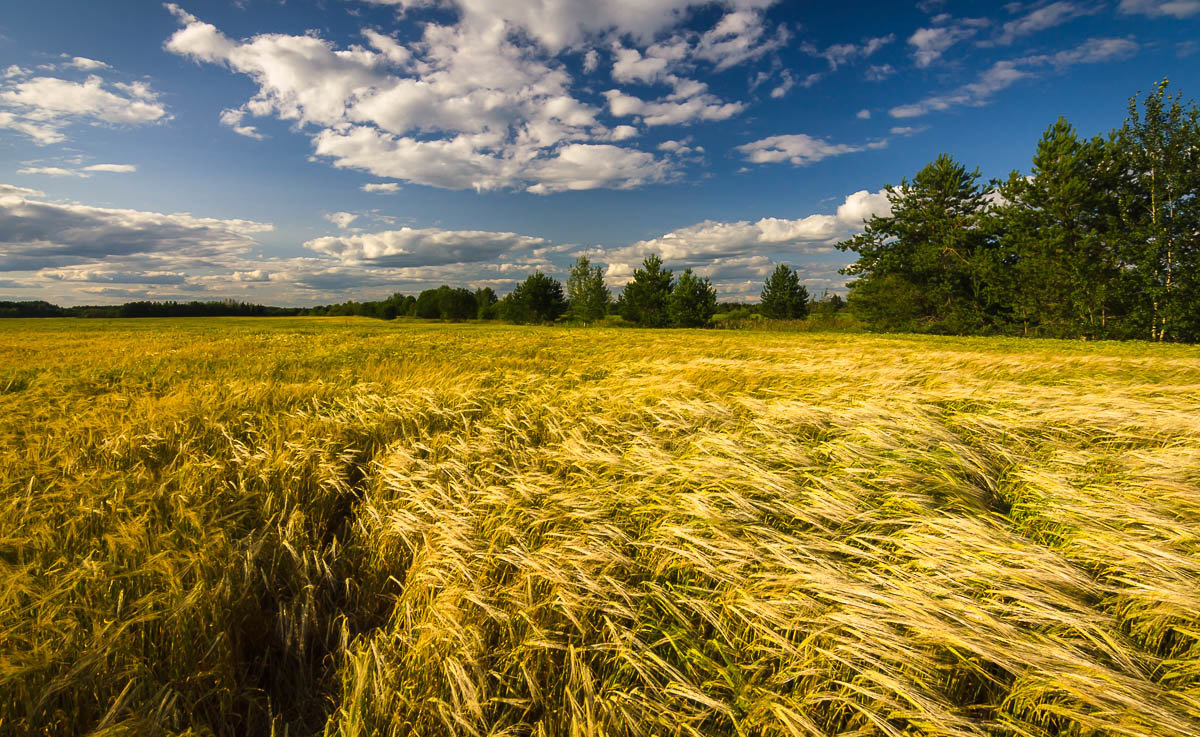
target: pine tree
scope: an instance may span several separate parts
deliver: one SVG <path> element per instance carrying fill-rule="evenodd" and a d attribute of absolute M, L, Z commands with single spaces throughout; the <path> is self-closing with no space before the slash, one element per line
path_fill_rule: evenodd
<path fill-rule="evenodd" d="M 552 322 L 563 315 L 567 308 L 567 303 L 560 282 L 538 271 L 531 275 L 500 302 L 499 311 L 502 317 L 517 323 L 537 323 Z"/>
<path fill-rule="evenodd" d="M 696 277 L 690 268 L 686 268 L 671 291 L 667 301 L 667 311 L 670 324 L 675 327 L 701 327 L 707 325 L 716 311 L 716 293 L 709 279 Z"/>
<path fill-rule="evenodd" d="M 765 282 L 760 296 L 760 311 L 765 317 L 777 319 L 799 319 L 807 316 L 809 295 L 806 288 L 800 284 L 798 272 L 784 264 L 779 264 Z"/>
<path fill-rule="evenodd" d="M 945 153 L 918 172 L 911 183 L 903 179 L 898 187 L 888 186 L 886 190 L 893 214 L 872 217 L 862 233 L 837 245 L 838 249 L 857 251 L 859 260 L 841 271 L 859 278 L 850 284 L 850 301 L 860 313 L 886 319 L 885 327 L 917 328 L 956 333 L 987 331 L 1002 308 L 1002 296 L 995 287 L 998 250 L 986 227 L 987 189 L 979 184 L 979 170 L 970 171 Z M 903 299 L 892 300 L 891 293 L 902 295 Z"/>
<path fill-rule="evenodd" d="M 592 266 L 586 256 L 580 256 L 570 270 L 567 282 L 567 297 L 569 305 L 568 313 L 571 318 L 587 322 L 592 322 L 603 318 L 611 301 L 611 296 L 604 281 L 603 271 L 600 266 Z"/>
<path fill-rule="evenodd" d="M 667 300 L 672 288 L 673 276 L 671 270 L 662 268 L 662 259 L 654 253 L 644 259 L 642 268 L 636 270 L 633 278 L 622 291 L 618 301 L 618 310 L 623 318 L 644 327 L 663 327 L 668 323 Z"/>

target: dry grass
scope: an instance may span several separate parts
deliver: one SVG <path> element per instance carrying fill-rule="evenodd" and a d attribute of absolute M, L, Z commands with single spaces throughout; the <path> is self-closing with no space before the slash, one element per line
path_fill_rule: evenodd
<path fill-rule="evenodd" d="M 0 339 L 0 734 L 431 735 L 1097 735 L 1200 735 L 1200 348 L 964 339 L 385 324 L 344 318 L 199 321 L 4 321 Z"/>

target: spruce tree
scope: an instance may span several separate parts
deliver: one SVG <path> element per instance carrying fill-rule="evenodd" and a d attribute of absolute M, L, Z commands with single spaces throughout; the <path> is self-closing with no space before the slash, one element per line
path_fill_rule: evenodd
<path fill-rule="evenodd" d="M 760 313 L 766 317 L 776 319 L 799 319 L 807 316 L 809 295 L 806 288 L 800 284 L 798 272 L 784 264 L 779 264 L 765 282 L 760 296 Z"/>
<path fill-rule="evenodd" d="M 644 327 L 663 327 L 668 323 L 667 300 L 672 288 L 673 276 L 671 270 L 662 268 L 662 260 L 658 255 L 652 254 L 644 259 L 642 268 L 636 270 L 633 278 L 622 291 L 618 301 L 618 311 L 623 318 Z"/>
<path fill-rule="evenodd" d="M 994 211 L 1008 273 L 1007 284 L 1014 328 L 1022 334 L 1041 334 L 1062 337 L 1105 336 L 1118 291 L 1119 261 L 1108 227 L 1116 207 L 1104 160 L 1106 153 L 1103 139 L 1080 140 L 1069 123 L 1062 117 L 1044 133 L 1034 156 L 1031 176 L 1025 177 L 1014 171 L 999 189 L 1003 203 Z"/>
<path fill-rule="evenodd" d="M 563 315 L 567 308 L 567 303 L 560 282 L 538 271 L 531 275 L 500 302 L 498 306 L 501 317 L 519 323 L 539 323 L 552 322 Z"/>
<path fill-rule="evenodd" d="M 709 279 L 696 277 L 690 268 L 686 268 L 671 291 L 667 301 L 667 311 L 670 324 L 675 327 L 701 327 L 707 325 L 716 311 L 716 293 Z"/>
<path fill-rule="evenodd" d="M 986 217 L 988 189 L 979 183 L 979 169 L 971 171 L 944 153 L 917 173 L 912 181 L 902 180 L 898 187 L 885 187 L 893 213 L 870 218 L 863 233 L 836 245 L 839 249 L 857 251 L 859 259 L 841 272 L 858 278 L 850 284 L 850 301 L 860 313 L 886 319 L 885 327 L 904 327 L 956 333 L 983 332 L 991 327 L 1003 300 L 996 287 L 995 273 L 1000 267 Z M 892 293 L 903 297 L 893 301 Z"/>

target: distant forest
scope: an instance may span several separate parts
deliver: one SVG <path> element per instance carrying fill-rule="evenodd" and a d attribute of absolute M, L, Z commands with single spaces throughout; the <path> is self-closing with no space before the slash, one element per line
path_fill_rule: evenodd
<path fill-rule="evenodd" d="M 500 319 L 518 323 L 610 321 L 648 327 L 700 327 L 775 319 L 800 320 L 815 312 L 832 324 L 852 324 L 874 330 L 966 334 L 1197 342 L 1200 328 L 1200 109 L 1170 93 L 1165 79 L 1144 99 L 1130 98 L 1126 121 L 1108 135 L 1083 140 L 1065 118 L 1053 123 L 1038 142 L 1029 176 L 1014 171 L 1006 178 L 981 183 L 979 174 L 945 153 L 899 185 L 885 187 L 892 212 L 866 220 L 863 232 L 836 245 L 859 259 L 840 272 L 851 277 L 847 301 L 834 294 L 812 300 L 795 270 L 781 263 L 765 282 L 758 304 L 720 303 L 711 281 L 686 269 L 677 277 L 653 254 L 613 300 L 600 268 L 581 256 L 572 267 L 566 285 L 538 271 L 502 299 L 490 288 L 439 287 L 413 295 L 395 294 L 381 301 L 356 301 L 306 308 L 279 308 L 236 302 L 135 302 L 117 306 L 60 307 L 44 302 L 0 302 L 0 317 L 126 317 L 360 315 L 389 320 L 403 316 L 441 320 Z"/>

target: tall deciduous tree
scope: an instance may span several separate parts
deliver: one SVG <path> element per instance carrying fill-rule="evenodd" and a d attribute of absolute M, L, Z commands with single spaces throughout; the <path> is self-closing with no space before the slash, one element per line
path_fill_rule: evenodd
<path fill-rule="evenodd" d="M 979 184 L 979 170 L 970 171 L 945 153 L 918 172 L 912 181 L 902 180 L 900 186 L 885 188 L 893 212 L 887 216 L 872 216 L 863 233 L 836 245 L 839 249 L 857 251 L 859 260 L 841 272 L 858 278 L 850 284 L 852 304 L 857 302 L 860 311 L 888 316 L 892 327 L 917 327 L 947 332 L 976 332 L 987 329 L 1000 300 L 990 278 L 996 270 L 994 240 L 986 228 L 987 188 Z M 893 313 L 892 306 L 905 309 L 907 314 Z M 892 293 L 902 297 L 893 302 Z"/>
<path fill-rule="evenodd" d="M 765 282 L 760 297 L 760 313 L 768 318 L 781 319 L 798 319 L 807 316 L 809 295 L 806 288 L 800 284 L 798 272 L 785 264 L 779 264 Z"/>
<path fill-rule="evenodd" d="M 618 301 L 618 311 L 623 318 L 644 327 L 663 327 L 668 323 L 667 300 L 672 288 L 673 275 L 671 270 L 662 268 L 662 260 L 658 255 L 652 254 L 644 259 L 642 268 L 636 270 L 633 278 L 622 291 Z"/>
<path fill-rule="evenodd" d="M 701 278 L 694 275 L 691 269 L 686 268 L 671 291 L 667 300 L 667 311 L 670 324 L 676 327 L 701 327 L 707 325 L 716 311 L 716 293 L 708 277 Z"/>
<path fill-rule="evenodd" d="M 604 281 L 602 267 L 591 265 L 586 256 L 580 256 L 570 270 L 567 283 L 568 314 L 574 319 L 591 322 L 604 318 L 611 300 L 611 296 Z"/>
<path fill-rule="evenodd" d="M 1133 316 L 1151 340 L 1193 340 L 1200 337 L 1200 176 L 1200 113 L 1193 103 L 1184 107 L 1179 96 L 1169 97 L 1167 80 L 1163 80 L 1144 100 L 1141 112 L 1135 95 L 1130 101 L 1127 122 L 1113 135 L 1115 166 L 1122 175 L 1117 188 L 1123 239 L 1123 254 L 1130 268 Z"/>

